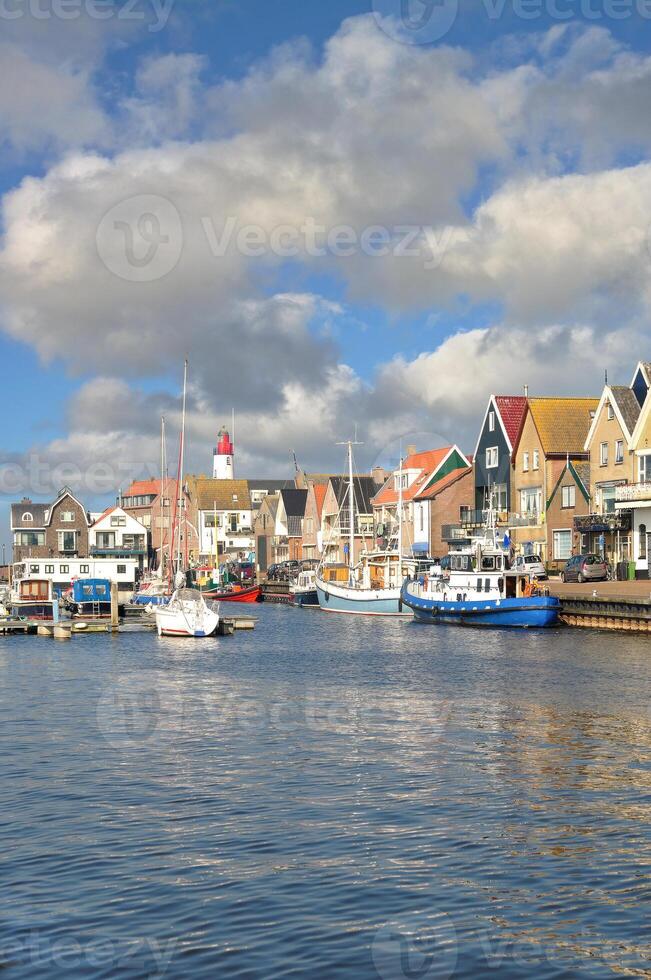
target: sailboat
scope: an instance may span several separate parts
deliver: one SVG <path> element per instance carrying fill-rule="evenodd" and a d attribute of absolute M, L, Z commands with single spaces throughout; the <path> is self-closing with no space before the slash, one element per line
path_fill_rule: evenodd
<path fill-rule="evenodd" d="M 174 535 L 177 534 L 177 547 L 176 574 L 174 579 L 175 589 L 167 605 L 158 605 L 155 609 L 156 626 L 159 636 L 205 637 L 213 635 L 217 630 L 219 623 L 219 612 L 216 604 L 206 602 L 200 591 L 185 587 L 186 576 L 183 567 L 183 562 L 180 527 L 177 521 L 177 514 L 180 522 L 183 511 L 183 481 L 188 363 L 186 358 L 184 369 L 182 422 L 177 479 L 178 498 L 175 503 L 175 514 L 172 543 L 170 550 L 170 579 L 174 572 L 172 556 L 174 548 Z"/>
<path fill-rule="evenodd" d="M 414 565 L 413 561 L 405 562 L 402 556 L 402 459 L 399 474 L 398 525 L 398 541 L 396 550 L 379 551 L 363 554 L 359 562 L 355 563 L 354 554 L 355 519 L 355 501 L 352 452 L 353 442 L 348 440 L 348 467 L 349 475 L 348 496 L 349 520 L 348 567 L 319 565 L 314 579 L 319 603 L 322 610 L 329 612 L 388 616 L 411 615 L 410 611 L 403 603 L 401 595 L 402 582 Z"/>

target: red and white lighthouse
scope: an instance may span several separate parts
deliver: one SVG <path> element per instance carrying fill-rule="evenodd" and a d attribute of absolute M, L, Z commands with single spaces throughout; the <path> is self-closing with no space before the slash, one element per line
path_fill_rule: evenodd
<path fill-rule="evenodd" d="M 234 446 L 231 440 L 229 433 L 224 426 L 219 430 L 217 446 L 214 452 L 213 477 L 217 479 L 228 479 L 230 480 L 234 478 L 234 465 L 233 461 L 234 451 Z"/>

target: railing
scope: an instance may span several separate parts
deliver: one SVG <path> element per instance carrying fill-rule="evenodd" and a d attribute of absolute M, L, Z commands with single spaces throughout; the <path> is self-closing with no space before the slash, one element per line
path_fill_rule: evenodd
<path fill-rule="evenodd" d="M 139 556 L 144 555 L 148 552 L 144 546 L 140 545 L 134 547 L 124 546 L 104 547 L 91 546 L 90 553 L 92 557 L 99 556 L 124 556 L 135 555 Z"/>
<path fill-rule="evenodd" d="M 645 500 L 651 500 L 651 482 L 642 482 L 618 486 L 615 489 L 615 500 L 623 502 Z"/>
<path fill-rule="evenodd" d="M 631 528 L 631 515 L 630 511 L 620 510 L 604 514 L 592 514 L 575 516 L 573 523 L 575 531 L 581 533 L 601 533 L 615 531 L 629 532 Z"/>
<path fill-rule="evenodd" d="M 443 525 L 441 531 L 441 537 L 443 541 L 450 542 L 468 540 L 470 536 L 470 529 L 462 527 L 461 525 Z"/>
<path fill-rule="evenodd" d="M 508 523 L 509 527 L 536 527 L 542 525 L 542 514 L 535 511 L 530 513 L 520 514 L 508 514 Z"/>

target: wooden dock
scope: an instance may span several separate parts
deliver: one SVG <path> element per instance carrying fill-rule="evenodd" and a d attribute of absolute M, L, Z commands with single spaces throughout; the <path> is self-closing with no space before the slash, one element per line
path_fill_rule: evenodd
<path fill-rule="evenodd" d="M 285 582 L 265 582 L 261 584 L 262 596 L 263 601 L 280 604 L 291 604 L 292 600 L 289 591 L 289 584 Z"/>

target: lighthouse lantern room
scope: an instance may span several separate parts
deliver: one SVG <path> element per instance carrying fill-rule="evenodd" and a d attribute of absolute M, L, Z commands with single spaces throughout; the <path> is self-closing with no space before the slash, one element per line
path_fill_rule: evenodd
<path fill-rule="evenodd" d="M 228 479 L 230 480 L 234 478 L 234 467 L 233 463 L 234 447 L 229 434 L 226 428 L 222 427 L 219 432 L 217 446 L 214 452 L 213 477 L 216 479 Z"/>

